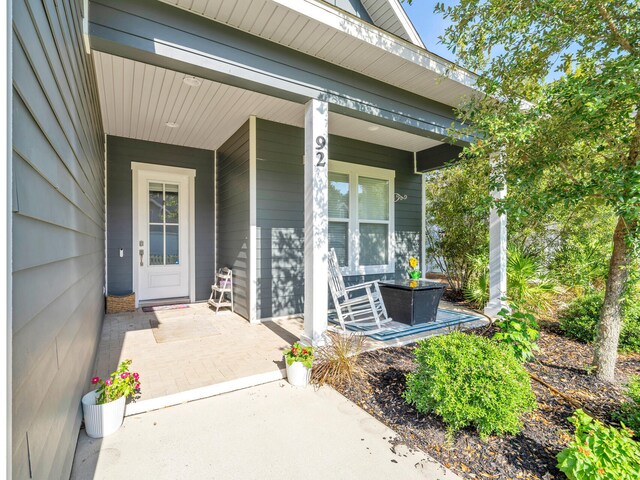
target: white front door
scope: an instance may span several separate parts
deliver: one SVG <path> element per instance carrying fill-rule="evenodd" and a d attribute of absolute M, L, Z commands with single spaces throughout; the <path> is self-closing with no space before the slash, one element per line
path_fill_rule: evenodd
<path fill-rule="evenodd" d="M 184 169 L 138 164 L 134 168 L 134 180 L 136 187 L 134 191 L 134 267 L 135 271 L 134 282 L 137 278 L 137 301 L 184 297 L 191 297 L 190 293 L 190 255 L 190 225 L 192 202 L 193 174 Z"/>

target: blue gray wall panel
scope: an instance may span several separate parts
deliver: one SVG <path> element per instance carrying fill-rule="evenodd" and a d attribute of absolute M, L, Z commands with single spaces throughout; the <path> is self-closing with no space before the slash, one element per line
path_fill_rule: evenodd
<path fill-rule="evenodd" d="M 217 268 L 226 267 L 232 268 L 233 272 L 234 307 L 236 312 L 244 317 L 249 319 L 249 221 L 249 190 L 250 186 L 249 175 L 249 123 L 247 122 L 217 150 Z"/>
<path fill-rule="evenodd" d="M 258 318 L 266 318 L 294 314 L 303 312 L 304 278 L 304 263 L 303 158 L 304 144 L 303 129 L 259 119 L 257 123 L 257 160 L 256 164 L 257 206 L 257 276 L 258 280 L 257 303 Z M 408 197 L 395 205 L 396 273 L 388 275 L 357 276 L 345 278 L 346 283 L 355 283 L 369 279 L 406 276 L 406 262 L 409 256 L 420 256 L 421 200 L 421 176 L 414 174 L 413 153 L 332 135 L 329 139 L 329 159 L 396 170 L 395 191 Z"/>
<path fill-rule="evenodd" d="M 108 292 L 114 294 L 126 293 L 134 290 L 132 282 L 133 267 L 132 242 L 132 177 L 131 162 L 136 162 L 195 169 L 195 294 L 196 300 L 208 300 L 215 269 L 214 172 L 214 152 L 206 150 L 112 136 L 107 136 L 107 244 Z M 123 257 L 118 256 L 120 247 L 124 249 Z"/>
<path fill-rule="evenodd" d="M 84 52 L 81 30 L 81 1 L 29 2 L 13 1 L 13 79 L 12 226 L 13 230 L 12 273 L 13 384 L 12 389 L 12 466 L 14 479 L 39 478 L 68 478 L 81 420 L 80 398 L 87 388 L 98 342 L 104 311 L 104 172 L 103 137 L 92 57 Z"/>

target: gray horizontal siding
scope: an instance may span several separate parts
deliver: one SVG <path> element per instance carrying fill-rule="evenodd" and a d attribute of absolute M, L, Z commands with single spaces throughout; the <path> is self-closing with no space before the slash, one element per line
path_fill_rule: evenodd
<path fill-rule="evenodd" d="M 80 399 L 85 390 L 95 354 L 104 311 L 104 168 L 102 128 L 92 58 L 85 53 L 82 39 L 80 1 L 30 2 L 13 1 L 13 66 L 12 243 L 12 330 L 12 460 L 13 478 L 68 478 L 81 420 Z"/>
<path fill-rule="evenodd" d="M 208 300 L 215 269 L 214 180 L 214 155 L 212 151 L 113 136 L 109 136 L 107 146 L 107 235 L 108 293 L 119 294 L 133 291 L 132 218 L 132 177 L 131 162 L 136 162 L 195 169 L 195 296 L 196 300 Z M 118 256 L 120 247 L 125 251 L 123 257 Z"/>
<path fill-rule="evenodd" d="M 304 305 L 304 248 L 303 167 L 304 129 L 257 119 L 257 268 L 258 288 L 257 309 L 259 318 L 263 318 L 302 313 Z M 409 256 L 420 256 L 421 200 L 421 177 L 413 173 L 413 153 L 331 135 L 329 141 L 329 159 L 395 170 L 395 191 L 408 198 L 395 204 L 396 274 L 346 277 L 345 281 L 350 284 L 366 280 L 401 277 L 405 276 L 406 262 Z"/>
<path fill-rule="evenodd" d="M 248 257 L 249 249 L 249 144 L 250 138 L 248 121 L 217 150 L 217 262 L 218 268 L 227 267 L 233 269 L 234 308 L 237 313 L 248 319 L 250 314 L 249 309 L 249 261 Z"/>

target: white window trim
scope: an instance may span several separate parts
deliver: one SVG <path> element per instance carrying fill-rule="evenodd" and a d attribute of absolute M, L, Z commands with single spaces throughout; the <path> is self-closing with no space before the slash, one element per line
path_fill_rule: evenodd
<path fill-rule="evenodd" d="M 341 268 L 341 273 L 348 276 L 355 275 L 388 274 L 395 273 L 395 209 L 394 205 L 395 189 L 395 171 L 387 169 L 332 160 L 329 160 L 329 173 L 339 173 L 349 175 L 349 246 L 348 266 Z M 357 186 L 359 176 L 389 181 L 389 188 L 388 253 L 388 265 L 363 266 L 359 265 L 359 228 Z M 385 221 L 368 221 L 368 223 L 388 223 Z M 343 221 L 340 219 L 329 219 L 329 221 Z"/>

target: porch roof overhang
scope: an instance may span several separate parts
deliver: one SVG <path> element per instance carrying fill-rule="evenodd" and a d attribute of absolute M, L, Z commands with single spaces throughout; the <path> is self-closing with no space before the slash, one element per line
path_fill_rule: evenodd
<path fill-rule="evenodd" d="M 193 2 L 181 0 L 160 0 L 193 13 L 230 26 L 253 35 L 343 67 L 400 88 L 454 107 L 459 106 L 462 98 L 476 94 L 476 75 L 428 51 L 397 0 L 366 0 L 362 3 L 372 17 L 374 25 L 320 0 L 202 0 Z M 257 17 L 264 21 L 256 22 Z"/>
<path fill-rule="evenodd" d="M 142 0 L 93 0 L 90 5 L 89 31 L 91 48 L 96 51 L 215 82 L 302 106 L 307 101 L 313 98 L 327 101 L 333 117 L 340 119 L 338 115 L 375 124 L 384 132 L 386 128 L 424 138 L 429 144 L 405 146 L 405 150 L 418 151 L 448 140 L 448 128 L 458 126 L 451 106 L 441 102 L 356 72 L 272 41 L 258 40 L 255 35 L 159 2 L 146 2 Z M 443 82 L 442 78 L 432 71 L 434 85 Z M 389 35 L 394 41 L 408 43 Z M 461 141 L 471 141 L 470 136 Z"/>
<path fill-rule="evenodd" d="M 94 58 L 104 131 L 110 135 L 212 150 L 216 150 L 253 115 L 263 119 L 298 127 L 304 127 L 304 104 L 205 79 L 196 87 L 190 87 L 183 80 L 189 76 L 179 72 L 100 52 L 94 52 Z M 440 141 L 338 113 L 329 111 L 329 133 L 354 139 L 408 151 L 422 151 L 436 145 L 442 145 Z M 169 122 L 174 128 L 167 127 Z"/>

